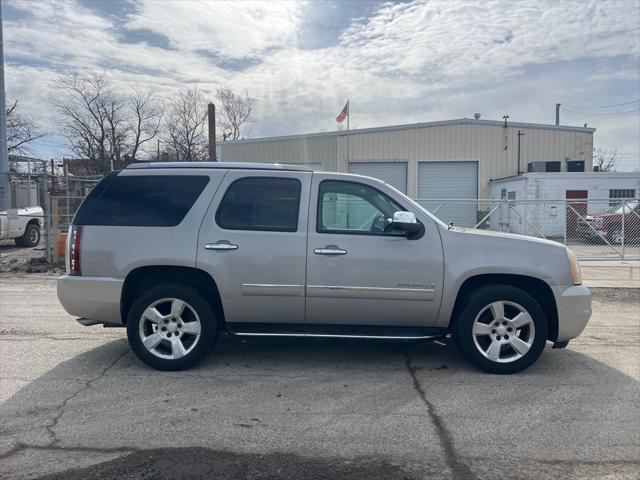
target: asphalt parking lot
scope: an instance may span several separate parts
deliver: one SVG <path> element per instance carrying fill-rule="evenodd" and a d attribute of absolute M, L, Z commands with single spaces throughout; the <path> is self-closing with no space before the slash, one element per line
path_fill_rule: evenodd
<path fill-rule="evenodd" d="M 77 479 L 101 478 L 234 479 L 326 478 L 391 479 L 578 478 L 637 479 L 640 466 L 640 289 L 595 289 L 594 315 L 585 333 L 564 350 L 547 349 L 534 367 L 514 376 L 489 376 L 470 367 L 452 345 L 445 343 L 417 343 L 223 338 L 204 364 L 193 370 L 175 373 L 156 372 L 142 365 L 129 350 L 123 330 L 79 326 L 57 303 L 54 277 L 4 275 L 0 279 L 0 479 L 36 478 Z"/>

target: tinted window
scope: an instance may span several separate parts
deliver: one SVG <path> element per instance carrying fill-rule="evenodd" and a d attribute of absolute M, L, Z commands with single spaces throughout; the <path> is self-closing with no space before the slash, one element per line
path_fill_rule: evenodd
<path fill-rule="evenodd" d="M 284 178 L 250 177 L 238 180 L 231 184 L 224 195 L 216 215 L 216 223 L 224 229 L 243 230 L 284 231 L 293 232 L 297 230 L 301 185 L 297 179 Z"/>
<path fill-rule="evenodd" d="M 318 222 L 317 232 L 369 234 L 405 234 L 401 232 L 394 232 L 390 227 L 393 212 L 405 210 L 402 206 L 378 190 L 367 185 L 353 182 L 337 181 L 325 181 L 320 184 L 319 195 Z"/>
<path fill-rule="evenodd" d="M 184 218 L 209 181 L 209 176 L 180 175 L 120 176 L 111 173 L 93 189 L 78 211 L 73 224 L 81 225 L 170 227 L 178 225 Z"/>

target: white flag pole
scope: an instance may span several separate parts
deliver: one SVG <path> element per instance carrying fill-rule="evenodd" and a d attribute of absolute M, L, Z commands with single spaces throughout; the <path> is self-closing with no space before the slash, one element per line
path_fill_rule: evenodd
<path fill-rule="evenodd" d="M 349 136 L 350 124 L 349 126 L 350 118 L 350 103 L 348 98 L 347 101 L 346 107 L 347 113 L 347 136 L 346 157 L 346 166 L 348 172 L 349 158 Z"/>

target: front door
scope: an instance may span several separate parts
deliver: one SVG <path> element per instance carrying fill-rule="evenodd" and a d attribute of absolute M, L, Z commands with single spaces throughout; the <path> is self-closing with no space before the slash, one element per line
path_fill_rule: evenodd
<path fill-rule="evenodd" d="M 211 204 L 200 230 L 198 241 L 197 266 L 210 273 L 216 282 L 219 290 L 227 323 L 303 323 L 305 316 L 305 301 L 304 292 L 306 257 L 306 242 L 309 194 L 312 172 L 231 170 L 226 175 Z"/>
<path fill-rule="evenodd" d="M 341 179 L 337 176 L 315 173 L 312 181 L 307 256 L 307 324 L 316 324 L 419 326 L 431 326 L 436 319 L 442 294 L 443 256 L 440 235 L 432 221 L 420 212 L 413 211 L 425 227 L 425 234 L 417 240 L 410 240 L 400 232 L 391 231 L 389 224 L 395 210 L 413 210 L 402 204 L 402 196 L 394 193 L 384 194 L 378 181 L 364 179 L 356 181 Z"/>
<path fill-rule="evenodd" d="M 567 190 L 566 193 L 567 204 L 566 221 L 566 233 L 568 237 L 575 236 L 577 228 L 578 220 L 579 216 L 583 218 L 587 215 L 587 205 L 588 191 L 584 190 Z"/>

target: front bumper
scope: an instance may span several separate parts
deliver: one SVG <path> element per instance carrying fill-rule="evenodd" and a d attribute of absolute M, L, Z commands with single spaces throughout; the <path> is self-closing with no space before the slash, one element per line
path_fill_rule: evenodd
<path fill-rule="evenodd" d="M 578 336 L 585 328 L 592 314 L 591 305 L 591 295 L 588 289 L 580 284 L 575 286 L 556 286 L 552 288 L 556 302 L 558 313 L 558 335 L 555 341 L 562 342 L 570 340 Z"/>
<path fill-rule="evenodd" d="M 120 311 L 121 292 L 124 281 L 120 279 L 108 277 L 96 277 L 63 275 L 57 279 L 57 292 L 60 303 L 69 314 L 74 316 L 92 320 L 98 323 L 123 324 Z"/>

